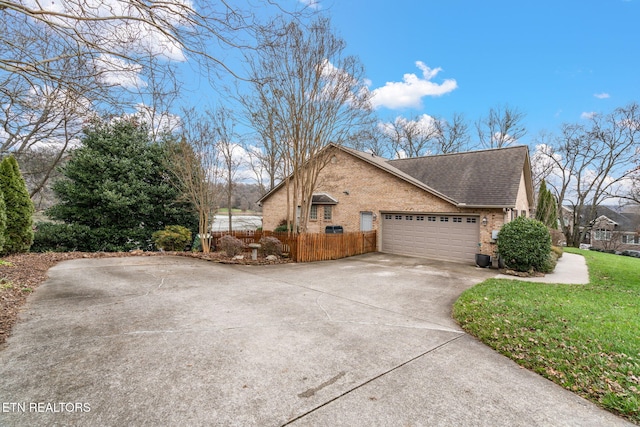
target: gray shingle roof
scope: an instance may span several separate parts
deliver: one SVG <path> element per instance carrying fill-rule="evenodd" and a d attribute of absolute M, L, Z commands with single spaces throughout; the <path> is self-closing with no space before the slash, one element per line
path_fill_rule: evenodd
<path fill-rule="evenodd" d="M 633 213 L 623 213 L 617 212 L 613 209 L 607 206 L 598 206 L 596 209 L 595 219 L 599 218 L 600 216 L 604 216 L 613 221 L 618 225 L 618 230 L 623 231 L 633 232 L 637 230 L 640 225 L 640 215 Z"/>
<path fill-rule="evenodd" d="M 393 160 L 389 160 L 388 164 L 419 180 L 428 186 L 458 202 L 471 206 L 499 206 L 510 207 L 515 205 L 521 177 L 524 170 L 529 167 L 528 148 L 523 146 L 423 157 Z"/>
<path fill-rule="evenodd" d="M 326 149 L 333 148 L 346 152 L 443 199 L 455 205 L 465 205 L 469 207 L 515 207 L 521 177 L 524 170 L 528 192 L 529 204 L 533 203 L 528 149 L 524 146 L 406 159 L 390 160 L 351 148 L 330 144 Z M 262 202 L 284 185 L 284 180 L 258 201 Z"/>

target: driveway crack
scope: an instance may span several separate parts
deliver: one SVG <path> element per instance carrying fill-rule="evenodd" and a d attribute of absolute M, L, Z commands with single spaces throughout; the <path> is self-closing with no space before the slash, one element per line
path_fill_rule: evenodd
<path fill-rule="evenodd" d="M 463 333 L 446 341 L 441 344 L 403 362 L 357 385 L 335 397 L 330 399 L 323 403 L 313 408 L 282 424 L 281 427 L 287 426 L 326 406 L 374 381 L 383 377 L 403 367 L 408 364 L 421 358 L 428 354 L 433 352 L 461 338 L 465 334 Z M 322 387 L 324 383 L 319 386 Z"/>

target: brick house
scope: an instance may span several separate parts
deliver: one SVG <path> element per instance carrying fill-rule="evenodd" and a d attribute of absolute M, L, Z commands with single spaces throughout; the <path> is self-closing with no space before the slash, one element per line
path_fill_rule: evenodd
<path fill-rule="evenodd" d="M 533 203 L 533 191 L 528 150 L 525 146 L 404 159 L 389 160 L 367 153 L 335 145 L 326 148 L 327 164 L 320 173 L 309 214 L 308 232 L 324 232 L 327 225 L 341 225 L 345 231 L 357 231 L 378 230 L 378 250 L 385 252 L 472 263 L 477 252 L 495 256 L 495 237 L 502 225 L 521 215 L 528 216 Z M 274 230 L 286 216 L 286 187 L 283 181 L 260 200 L 263 214 L 263 230 Z"/>
<path fill-rule="evenodd" d="M 617 251 L 619 252 L 627 250 L 640 250 L 640 214 L 628 212 L 619 212 L 607 206 L 598 206 L 596 209 L 595 218 L 589 222 L 588 230 L 583 241 L 584 244 L 599 249 Z"/>

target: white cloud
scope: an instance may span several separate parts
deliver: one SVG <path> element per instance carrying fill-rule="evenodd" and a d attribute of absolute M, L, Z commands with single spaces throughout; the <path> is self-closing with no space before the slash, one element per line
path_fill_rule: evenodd
<path fill-rule="evenodd" d="M 39 19 L 50 22 L 63 28 L 72 28 L 90 43 L 95 43 L 105 50 L 146 55 L 159 55 L 169 60 L 185 62 L 186 58 L 182 49 L 171 36 L 171 31 L 167 32 L 149 23 L 154 20 L 177 27 L 185 27 L 189 25 L 188 19 L 195 11 L 191 0 L 173 0 L 151 9 L 155 15 L 152 19 L 146 16 L 145 6 L 139 6 L 127 0 L 61 0 L 42 3 L 37 0 L 24 0 L 26 5 L 36 10 L 42 10 L 51 13 L 42 15 Z"/>
<path fill-rule="evenodd" d="M 599 99 L 606 99 L 610 98 L 610 95 L 608 93 L 602 92 L 603 93 L 598 93 L 594 94 L 594 98 L 595 97 Z"/>
<path fill-rule="evenodd" d="M 453 79 L 447 79 L 440 84 L 430 81 L 443 69 L 439 68 L 432 69 L 427 66 L 421 61 L 417 61 L 416 65 L 422 72 L 422 78 L 412 73 L 404 74 L 402 82 L 388 82 L 383 86 L 372 91 L 373 96 L 372 103 L 375 108 L 384 107 L 392 109 L 396 109 L 409 107 L 420 108 L 422 98 L 426 96 L 440 96 L 450 92 L 457 88 L 457 82 Z"/>
<path fill-rule="evenodd" d="M 583 112 L 580 116 L 581 119 L 588 120 L 592 119 L 598 113 L 594 112 Z"/>
<path fill-rule="evenodd" d="M 312 9 L 316 9 L 316 10 L 321 8 L 319 0 L 300 0 L 298 1 L 307 7 L 308 7 Z"/>
<path fill-rule="evenodd" d="M 324 84 L 319 95 L 321 99 L 343 102 L 356 108 L 365 106 L 368 108 L 370 105 L 369 99 L 370 93 L 367 86 L 368 80 L 359 81 L 351 75 L 345 70 L 337 67 L 325 58 L 319 67 L 323 78 Z"/>
<path fill-rule="evenodd" d="M 103 82 L 109 85 L 119 85 L 128 89 L 146 87 L 146 83 L 142 80 L 140 74 L 143 68 L 139 65 L 130 63 L 118 57 L 111 55 L 101 54 L 95 61 L 95 65 L 101 73 L 101 78 Z"/>
<path fill-rule="evenodd" d="M 142 121 L 146 123 L 150 126 L 150 133 L 153 135 L 164 132 L 171 133 L 180 128 L 181 124 L 181 119 L 179 116 L 166 111 L 161 112 L 159 111 L 155 111 L 153 107 L 141 103 L 135 106 L 136 112 L 127 116 L 132 117 L 137 117 Z"/>

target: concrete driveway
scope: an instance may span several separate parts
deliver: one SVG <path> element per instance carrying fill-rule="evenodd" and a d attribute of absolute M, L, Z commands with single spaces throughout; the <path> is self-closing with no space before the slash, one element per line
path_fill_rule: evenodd
<path fill-rule="evenodd" d="M 500 426 L 588 426 L 623 425 L 627 423 L 499 355 L 461 331 L 450 316 L 450 306 L 463 290 L 494 274 L 490 271 L 467 266 L 380 254 L 371 254 L 332 262 L 267 266 L 232 266 L 179 257 L 144 257 L 76 260 L 64 262 L 50 270 L 50 279 L 32 295 L 7 345 L 0 352 L 0 425 L 15 426 L 61 425 L 104 426 L 142 425 L 325 426 L 451 426 L 455 425 Z"/>

